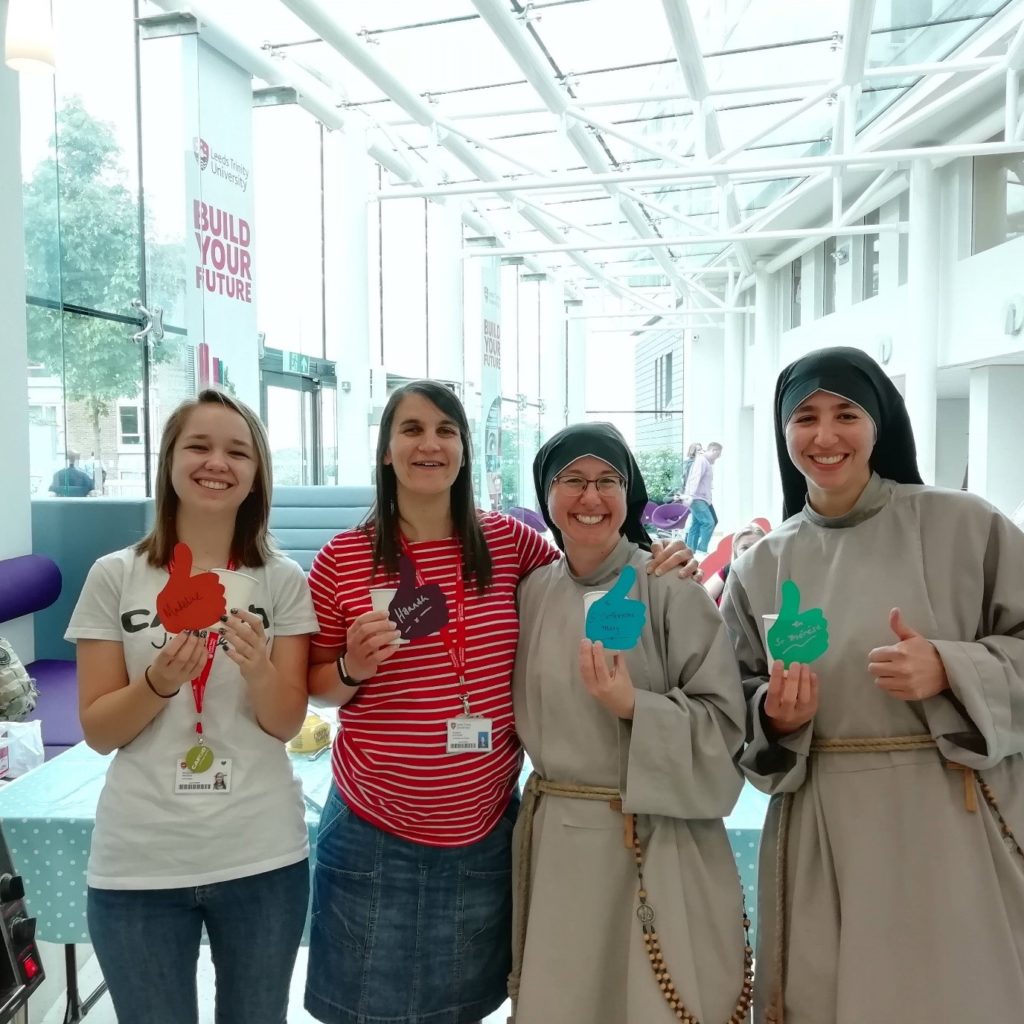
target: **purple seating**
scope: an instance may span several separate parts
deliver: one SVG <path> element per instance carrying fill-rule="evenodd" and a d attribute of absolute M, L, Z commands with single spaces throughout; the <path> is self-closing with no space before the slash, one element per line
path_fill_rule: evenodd
<path fill-rule="evenodd" d="M 45 752 L 47 760 L 83 739 L 78 716 L 76 665 L 72 660 L 41 659 L 25 665 L 26 670 L 37 682 L 39 697 L 36 707 L 28 719 L 41 721 Z M 0 623 L 42 610 L 57 600 L 63 587 L 59 567 L 48 557 L 32 554 L 0 561 Z"/>
<path fill-rule="evenodd" d="M 641 524 L 645 526 L 652 524 L 652 517 L 653 513 L 658 507 L 657 503 L 652 501 L 648 501 L 641 514 Z"/>
<path fill-rule="evenodd" d="M 691 511 L 689 505 L 682 503 L 668 503 L 658 506 L 651 514 L 651 524 L 657 528 L 665 530 L 680 529 Z"/>
<path fill-rule="evenodd" d="M 547 529 L 547 525 L 540 514 L 530 509 L 519 506 L 511 506 L 507 512 L 508 515 L 521 521 L 526 525 L 537 532 L 544 533 Z"/>

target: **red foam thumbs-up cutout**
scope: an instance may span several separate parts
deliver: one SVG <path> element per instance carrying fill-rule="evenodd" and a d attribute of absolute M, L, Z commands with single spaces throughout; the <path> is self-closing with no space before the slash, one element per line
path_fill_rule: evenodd
<path fill-rule="evenodd" d="M 168 632 L 177 633 L 186 630 L 203 630 L 215 624 L 226 612 L 225 590 L 217 575 L 212 572 L 202 572 L 191 576 L 193 556 L 188 545 L 180 542 L 174 546 L 171 562 L 168 567 L 169 580 L 156 599 L 157 610 L 162 624 Z"/>

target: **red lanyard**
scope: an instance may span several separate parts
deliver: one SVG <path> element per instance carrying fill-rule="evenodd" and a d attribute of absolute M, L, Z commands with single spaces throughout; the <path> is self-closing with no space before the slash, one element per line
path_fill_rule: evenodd
<path fill-rule="evenodd" d="M 211 628 L 206 639 L 207 659 L 198 677 L 191 680 L 191 685 L 197 718 L 195 729 L 197 735 L 202 736 L 203 732 L 201 718 L 206 685 L 212 669 L 213 661 L 220 635 L 216 630 Z M 234 569 L 234 561 L 229 561 L 226 567 L 229 571 Z"/>
<path fill-rule="evenodd" d="M 466 654 L 466 637 L 465 614 L 464 585 L 462 567 L 462 553 L 460 544 L 456 566 L 454 628 L 451 615 L 448 626 L 441 631 L 440 635 L 453 666 L 459 685 L 465 686 Z M 423 588 L 426 584 L 404 536 L 400 535 L 400 542 L 404 553 L 414 567 L 417 585 Z M 459 695 L 465 705 L 467 701 L 466 695 Z"/>

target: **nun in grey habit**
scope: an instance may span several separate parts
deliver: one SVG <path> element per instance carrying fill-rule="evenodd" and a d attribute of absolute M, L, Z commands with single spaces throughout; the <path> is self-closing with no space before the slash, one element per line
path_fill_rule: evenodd
<path fill-rule="evenodd" d="M 645 573 L 650 545 L 639 518 L 648 498 L 637 466 L 621 435 L 609 424 L 580 424 L 559 432 L 540 449 L 533 467 L 539 504 L 566 559 L 533 572 L 519 587 L 520 637 L 512 687 L 517 729 L 536 771 L 526 790 L 514 840 L 514 969 L 511 982 L 516 1024 L 663 1024 L 679 1020 L 716 1024 L 747 1021 L 750 992 L 740 881 L 722 820 L 733 808 L 743 782 L 736 761 L 743 739 L 744 704 L 736 663 L 717 609 L 698 583 Z M 584 639 L 584 594 L 611 589 L 630 565 L 637 573 L 625 599 L 641 603 L 645 613 L 637 644 L 612 658 Z"/>
<path fill-rule="evenodd" d="M 785 369 L 776 384 L 775 425 L 787 520 L 734 566 L 721 608 L 738 656 L 748 703 L 749 741 L 741 765 L 754 786 L 773 795 L 761 843 L 755 1020 L 793 1024 L 947 1024 L 988 1021 L 1003 1024 L 1024 1019 L 1024 716 L 1024 534 L 991 505 L 976 496 L 922 485 L 904 401 L 882 369 L 859 350 L 836 348 L 813 353 Z M 827 622 L 829 647 L 809 668 L 792 663 L 787 674 L 766 655 L 762 615 L 778 612 L 786 580 L 800 588 L 798 623 L 813 623 L 817 609 Z"/>

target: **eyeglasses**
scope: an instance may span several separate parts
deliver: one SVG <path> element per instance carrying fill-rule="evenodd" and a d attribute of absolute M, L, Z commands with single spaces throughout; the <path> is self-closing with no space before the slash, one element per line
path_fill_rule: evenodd
<path fill-rule="evenodd" d="M 556 476 L 553 481 L 564 493 L 578 497 L 583 495 L 590 484 L 593 484 L 597 493 L 603 496 L 610 496 L 624 489 L 625 484 L 621 477 L 614 475 L 603 475 L 595 479 L 586 478 L 572 474 L 565 476 Z"/>

